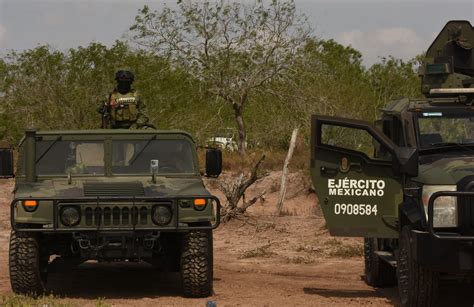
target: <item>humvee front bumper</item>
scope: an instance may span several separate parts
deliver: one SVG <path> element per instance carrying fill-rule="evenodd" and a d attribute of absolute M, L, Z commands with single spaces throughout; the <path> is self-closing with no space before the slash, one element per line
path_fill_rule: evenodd
<path fill-rule="evenodd" d="M 474 198 L 474 192 L 458 191 L 441 191 L 433 194 L 430 198 L 428 204 L 428 231 L 420 231 L 412 230 L 413 237 L 414 251 L 415 255 L 413 255 L 418 262 L 436 271 L 448 273 L 461 273 L 474 272 L 474 236 L 470 235 L 463 235 L 458 232 L 452 231 L 441 231 L 433 226 L 434 204 L 436 198 L 444 196 L 465 197 Z"/>
<path fill-rule="evenodd" d="M 435 271 L 449 273 L 459 273 L 474 272 L 474 250 L 472 241 L 460 240 L 444 240 L 433 237 L 429 232 L 413 230 L 412 233 L 414 258 L 419 263 Z"/>
<path fill-rule="evenodd" d="M 219 199 L 214 196 L 204 196 L 166 197 L 124 197 L 91 197 L 69 198 L 47 197 L 27 197 L 15 198 L 11 204 L 11 224 L 13 230 L 18 231 L 53 233 L 66 233 L 86 231 L 151 231 L 170 232 L 217 228 L 220 224 L 220 211 L 221 207 Z M 61 220 L 61 209 L 70 206 L 79 208 L 80 220 L 76 225 L 66 226 Z M 167 224 L 156 224 L 152 216 L 156 206 L 167 207 L 171 212 L 171 218 Z M 38 209 L 28 213 L 21 204 L 25 201 L 37 201 Z M 192 200 L 197 199 L 206 199 L 207 204 L 204 209 L 198 210 L 193 207 Z"/>

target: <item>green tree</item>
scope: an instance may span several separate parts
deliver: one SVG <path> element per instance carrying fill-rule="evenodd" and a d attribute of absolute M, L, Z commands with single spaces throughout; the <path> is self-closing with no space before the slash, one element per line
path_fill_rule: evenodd
<path fill-rule="evenodd" d="M 280 90 L 274 92 L 267 99 L 266 105 L 275 105 L 270 111 L 275 118 L 273 123 L 269 120 L 265 121 L 271 128 L 273 138 L 280 137 L 279 143 L 289 140 L 292 129 L 296 126 L 300 126 L 303 134 L 309 142 L 311 119 L 312 114 L 323 114 L 354 118 L 366 118 L 366 110 L 372 97 L 370 88 L 365 76 L 366 70 L 362 64 L 360 52 L 350 47 L 345 47 L 332 40 L 316 40 L 312 39 L 307 41 L 302 53 L 301 59 L 291 68 L 291 77 L 285 82 L 277 82 L 272 85 Z"/>
<path fill-rule="evenodd" d="M 396 98 L 405 97 L 414 98 L 421 97 L 421 87 L 420 80 L 416 72 L 421 60 L 420 56 L 406 62 L 400 59 L 390 56 L 386 58 L 382 58 L 381 62 L 373 65 L 371 67 L 367 72 L 367 78 L 374 96 L 373 109 L 373 117 L 377 115 L 380 108 L 386 105 L 388 101 Z"/>
<path fill-rule="evenodd" d="M 297 14 L 293 1 L 271 1 L 268 6 L 261 0 L 252 5 L 247 5 L 236 2 L 231 3 L 223 0 L 198 2 L 179 1 L 177 10 L 166 7 L 160 11 L 152 11 L 146 6 L 140 10 L 131 29 L 132 40 L 141 46 L 160 55 L 168 57 L 192 73 L 203 85 L 209 94 L 232 107 L 239 135 L 238 144 L 241 153 L 245 154 L 247 133 L 244 121 L 244 110 L 253 92 L 266 89 L 272 80 L 283 78 L 296 59 L 299 50 L 309 36 L 310 28 L 305 16 Z"/>
<path fill-rule="evenodd" d="M 104 100 L 115 85 L 114 79 L 115 71 L 122 68 L 130 69 L 138 76 L 135 84 L 149 107 L 151 119 L 161 128 L 176 128 L 192 130 L 196 127 L 203 128 L 199 119 L 209 113 L 203 97 L 200 93 L 200 84 L 185 71 L 171 64 L 168 60 L 145 51 L 132 50 L 125 42 L 116 42 L 111 48 L 96 43 L 62 52 L 43 46 L 21 52 L 13 52 L 0 61 L 0 103 L 1 109 L 0 126 L 7 127 L 8 138 L 12 140 L 17 139 L 25 127 L 32 126 L 43 129 L 87 129 L 98 128 L 100 124 L 100 116 L 96 111 L 97 103 Z M 186 109 L 196 113 L 192 118 L 186 117 Z"/>

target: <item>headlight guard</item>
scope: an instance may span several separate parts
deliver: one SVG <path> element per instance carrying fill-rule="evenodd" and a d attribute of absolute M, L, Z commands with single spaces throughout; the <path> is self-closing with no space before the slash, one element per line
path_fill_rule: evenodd
<path fill-rule="evenodd" d="M 453 196 L 441 196 L 436 199 L 434 203 L 433 214 L 433 226 L 436 228 L 443 228 L 458 227 L 458 218 L 457 197 Z M 428 219 L 428 202 L 430 198 L 434 193 L 444 191 L 456 191 L 456 185 L 423 185 L 422 198 L 423 204 L 425 208 L 425 213 Z"/>

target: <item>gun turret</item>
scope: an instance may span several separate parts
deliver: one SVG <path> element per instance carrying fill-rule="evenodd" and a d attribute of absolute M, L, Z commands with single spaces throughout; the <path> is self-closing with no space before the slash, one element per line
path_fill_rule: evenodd
<path fill-rule="evenodd" d="M 466 96 L 472 98 L 474 95 L 474 34 L 474 29 L 469 21 L 455 20 L 447 23 L 435 39 L 428 49 L 422 65 L 420 68 L 420 74 L 422 81 L 422 92 L 426 97 L 443 96 Z"/>

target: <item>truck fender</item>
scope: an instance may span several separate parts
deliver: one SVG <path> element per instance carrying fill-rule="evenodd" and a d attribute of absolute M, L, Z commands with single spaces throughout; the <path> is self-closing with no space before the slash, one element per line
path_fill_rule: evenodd
<path fill-rule="evenodd" d="M 426 217 L 424 213 L 423 207 L 415 200 L 410 198 L 406 198 L 399 206 L 399 210 L 400 224 L 399 226 L 401 230 L 403 226 L 408 225 L 412 225 L 414 229 L 423 229 L 426 224 Z"/>

